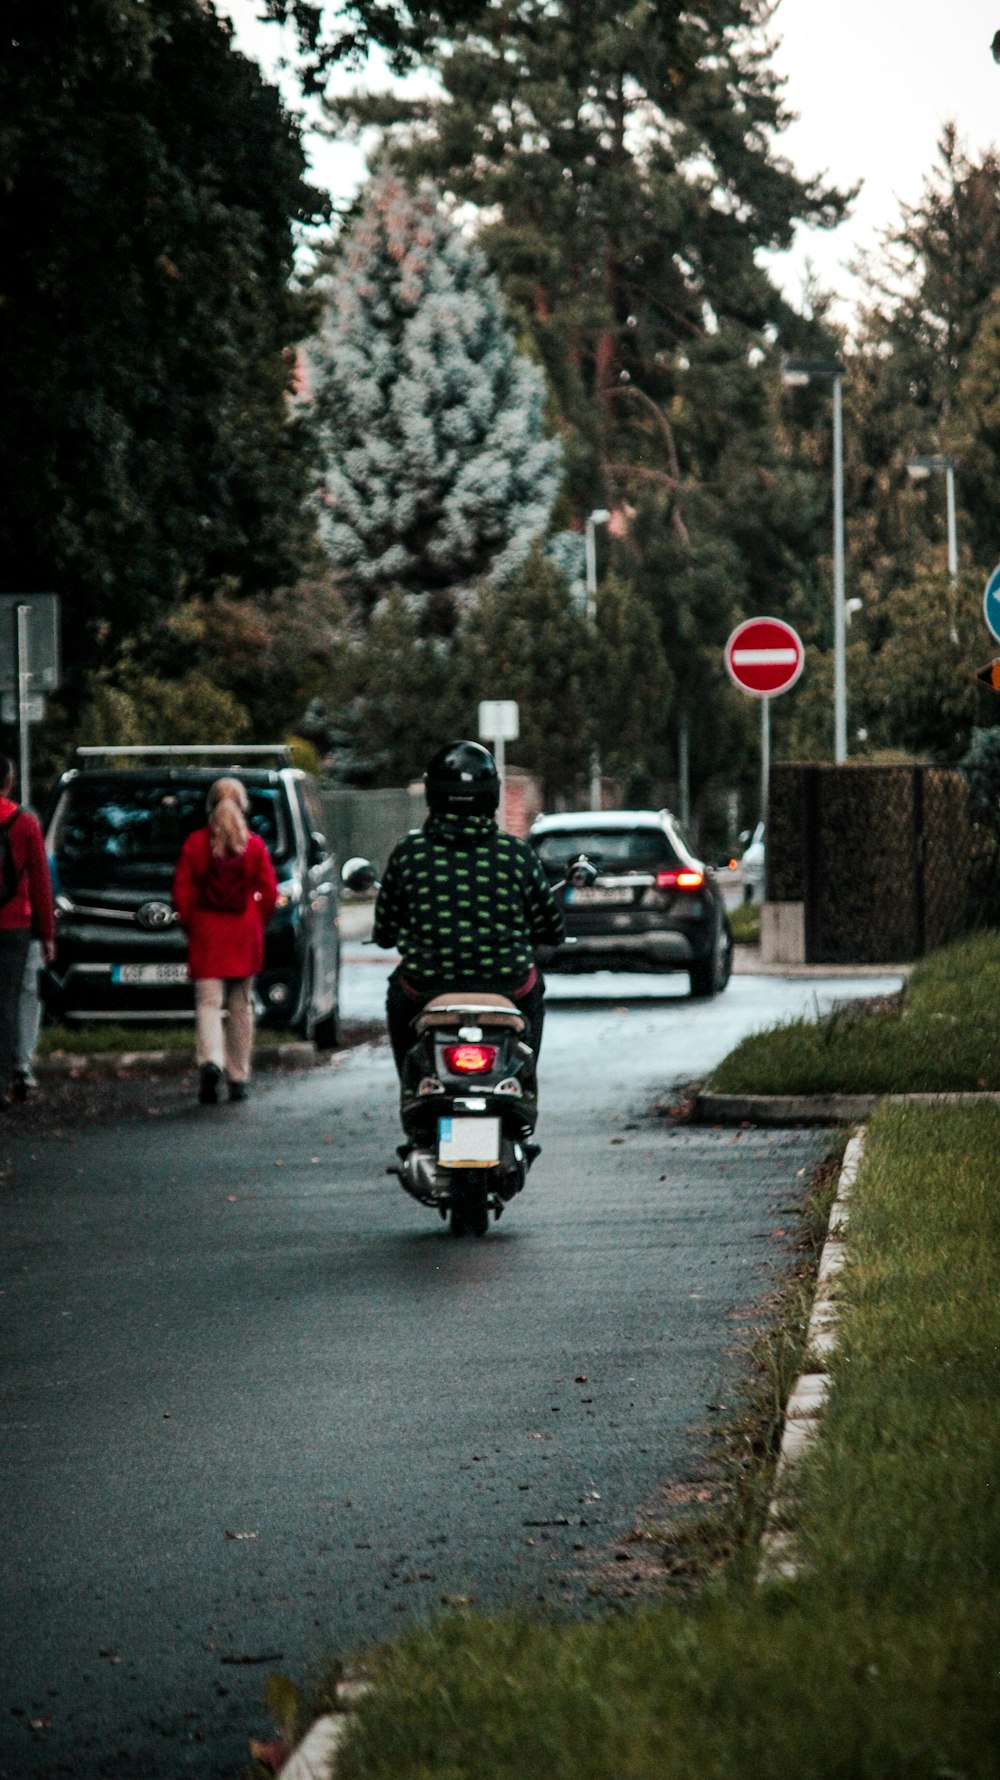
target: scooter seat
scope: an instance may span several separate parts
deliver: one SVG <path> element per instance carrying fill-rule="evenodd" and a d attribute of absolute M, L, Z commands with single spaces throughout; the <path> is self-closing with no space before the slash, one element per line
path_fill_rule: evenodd
<path fill-rule="evenodd" d="M 431 999 L 414 1019 L 416 1032 L 421 1033 L 433 1027 L 458 1028 L 465 1025 L 479 1025 L 504 1028 L 518 1032 L 525 1031 L 527 1022 L 514 1003 L 502 995 L 485 992 L 453 992 L 439 995 Z"/>

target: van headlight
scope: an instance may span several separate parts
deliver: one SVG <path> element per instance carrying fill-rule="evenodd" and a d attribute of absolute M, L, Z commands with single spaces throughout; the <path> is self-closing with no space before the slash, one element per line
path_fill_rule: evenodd
<path fill-rule="evenodd" d="M 276 909 L 283 909 L 299 903 L 302 898 L 302 887 L 298 878 L 291 878 L 279 882 Z"/>

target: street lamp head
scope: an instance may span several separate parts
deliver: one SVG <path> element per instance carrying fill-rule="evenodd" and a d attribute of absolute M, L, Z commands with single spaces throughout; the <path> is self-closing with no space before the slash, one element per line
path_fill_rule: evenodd
<path fill-rule="evenodd" d="M 588 523 L 595 525 L 607 523 L 611 517 L 611 511 L 603 508 L 594 510 L 590 513 Z"/>
<path fill-rule="evenodd" d="M 958 460 L 953 455 L 937 454 L 918 456 L 908 460 L 906 465 L 907 471 L 912 480 L 919 481 L 928 478 L 933 471 L 953 471 L 957 468 Z"/>
<path fill-rule="evenodd" d="M 815 378 L 829 378 L 836 379 L 844 375 L 846 368 L 841 360 L 791 357 L 784 361 L 782 368 L 782 380 L 788 387 L 805 387 Z"/>

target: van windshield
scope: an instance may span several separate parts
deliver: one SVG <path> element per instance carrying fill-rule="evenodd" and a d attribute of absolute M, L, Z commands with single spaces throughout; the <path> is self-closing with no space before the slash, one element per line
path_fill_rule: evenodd
<path fill-rule="evenodd" d="M 636 827 L 617 829 L 582 827 L 570 830 L 555 830 L 533 837 L 533 843 L 544 866 L 561 872 L 582 853 L 596 865 L 604 868 L 642 870 L 677 864 L 678 858 L 665 833 L 660 828 Z"/>
<path fill-rule="evenodd" d="M 206 822 L 205 798 L 208 784 L 157 780 L 137 781 L 79 778 L 63 790 L 49 835 L 49 851 L 65 865 L 115 861 L 132 864 L 175 865 L 185 838 Z M 290 838 L 279 788 L 266 786 L 247 787 L 251 804 L 247 819 L 252 832 L 260 835 L 276 863 L 289 853 Z"/>

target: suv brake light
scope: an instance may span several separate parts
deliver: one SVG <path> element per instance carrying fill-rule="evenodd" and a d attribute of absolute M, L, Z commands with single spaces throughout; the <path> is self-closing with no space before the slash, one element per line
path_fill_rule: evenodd
<path fill-rule="evenodd" d="M 463 1044 L 444 1046 L 443 1057 L 446 1068 L 452 1073 L 469 1074 L 477 1074 L 488 1073 L 494 1068 L 498 1052 L 498 1047 L 490 1044 Z"/>
<path fill-rule="evenodd" d="M 656 888 L 660 890 L 674 889 L 692 891 L 701 889 L 704 884 L 704 872 L 687 868 L 672 868 L 657 871 L 655 879 Z"/>

